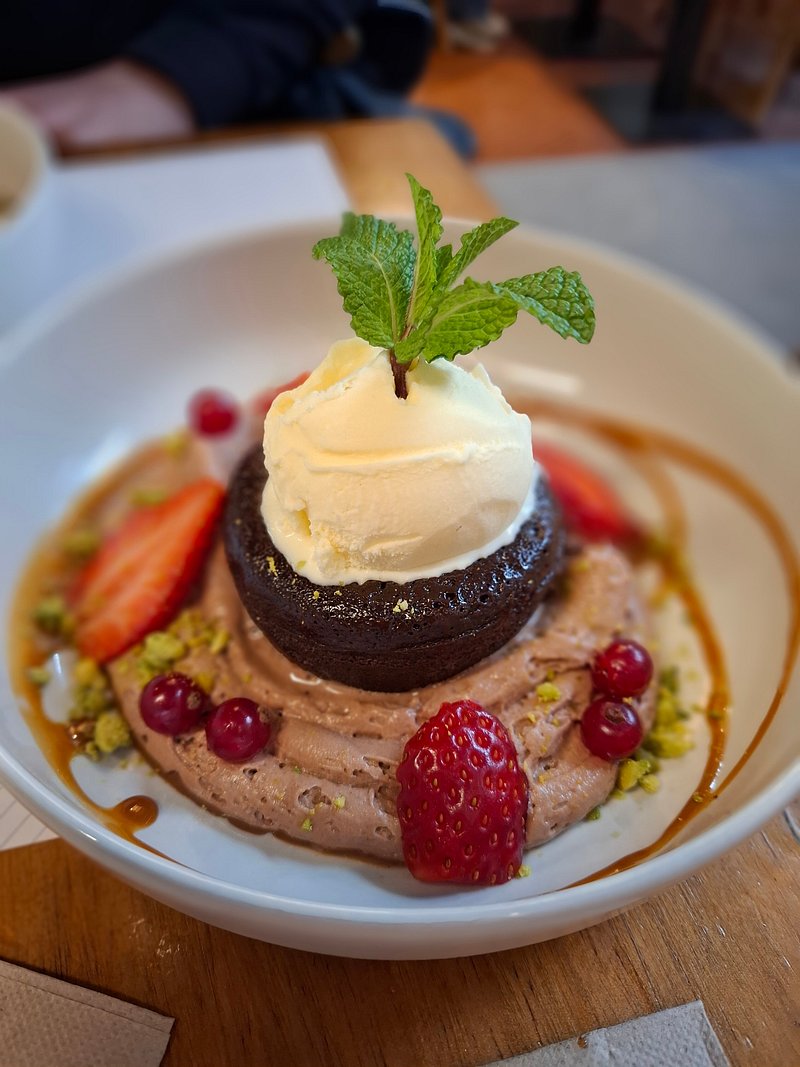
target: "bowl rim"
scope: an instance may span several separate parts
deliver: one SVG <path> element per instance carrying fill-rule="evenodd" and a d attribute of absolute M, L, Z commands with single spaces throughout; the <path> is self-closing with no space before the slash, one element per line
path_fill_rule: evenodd
<path fill-rule="evenodd" d="M 694 838 L 661 852 L 626 870 L 585 883 L 507 901 L 480 901 L 431 907 L 420 904 L 416 897 L 413 906 L 380 907 L 323 903 L 286 897 L 215 878 L 124 840 L 76 806 L 66 809 L 47 788 L 0 747 L 0 777 L 23 804 L 27 803 L 52 828 L 96 858 L 114 860 L 116 869 L 132 866 L 168 884 L 172 890 L 194 890 L 209 899 L 223 899 L 235 904 L 307 918 L 359 924 L 390 922 L 403 925 L 454 924 L 480 919 L 531 919 L 580 914 L 589 903 L 593 909 L 613 908 L 680 880 L 742 842 L 791 801 L 800 790 L 800 758 L 752 800 Z M 70 811 L 71 819 L 63 818 L 64 811 Z"/>
<path fill-rule="evenodd" d="M 92 301 L 110 296 L 156 271 L 171 269 L 197 257 L 222 253 L 239 245 L 254 244 L 275 237 L 309 234 L 311 244 L 326 225 L 337 227 L 341 219 L 332 216 L 206 236 L 155 252 L 143 250 L 105 274 L 91 275 L 67 286 L 62 292 L 51 297 L 39 308 L 30 311 L 0 337 L 0 370 L 40 337 Z M 637 276 L 665 292 L 672 298 L 690 305 L 694 313 L 713 319 L 716 329 L 744 338 L 763 368 L 777 376 L 784 388 L 800 397 L 800 375 L 788 374 L 788 353 L 765 329 L 722 298 L 699 286 L 691 286 L 668 270 L 632 254 L 593 240 L 581 238 L 545 227 L 521 223 L 506 236 L 508 242 L 522 239 L 531 243 L 553 243 L 574 254 L 600 262 L 620 273 Z M 480 220 L 446 215 L 442 220 L 445 230 L 450 226 L 465 229 L 478 225 Z M 400 224 L 414 223 L 412 214 L 391 213 L 386 217 Z"/>
<path fill-rule="evenodd" d="M 388 907 L 334 904 L 286 897 L 224 881 L 158 855 L 118 837 L 73 800 L 68 807 L 5 749 L 0 741 L 0 777 L 18 799 L 66 839 L 117 870 L 134 869 L 173 890 L 195 892 L 208 901 L 219 900 L 256 910 L 354 925 L 452 925 L 481 919 L 494 922 L 577 917 L 590 906 L 593 913 L 614 910 L 678 881 L 743 841 L 800 793 L 800 757 L 745 804 L 693 838 L 674 845 L 621 872 L 582 884 L 506 901 L 486 901 L 484 894 L 474 903 L 427 906 L 414 897 L 413 904 Z M 0 342 L 0 374 L 31 345 L 92 302 L 107 298 L 148 274 L 173 268 L 202 255 L 219 254 L 232 247 L 297 234 L 318 234 L 326 222 L 325 218 L 200 239 L 154 254 L 143 254 L 104 277 L 87 279 L 48 303 L 42 311 L 29 315 Z M 800 380 L 787 373 L 784 353 L 767 334 L 718 298 L 705 295 L 658 267 L 606 246 L 543 228 L 522 225 L 510 237 L 534 243 L 558 243 L 567 255 L 573 252 L 666 292 L 723 331 L 744 340 L 752 356 L 759 360 L 763 373 L 775 374 L 775 383 L 800 404 Z M 475 225 L 470 219 L 447 218 L 444 223 L 458 227 Z M 405 222 L 412 216 L 393 216 Z"/>

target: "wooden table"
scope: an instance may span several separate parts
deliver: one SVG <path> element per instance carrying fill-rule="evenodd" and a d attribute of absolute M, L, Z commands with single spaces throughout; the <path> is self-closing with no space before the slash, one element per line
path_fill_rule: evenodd
<path fill-rule="evenodd" d="M 593 929 L 552 942 L 489 956 L 434 962 L 368 962 L 330 958 L 271 946 L 218 930 L 173 911 L 124 886 L 62 842 L 54 841 L 0 854 L 0 957 L 93 987 L 175 1017 L 176 1023 L 164 1064 L 174 1067 L 313 1067 L 373 1067 L 379 1065 L 470 1067 L 698 998 L 702 1000 L 733 1065 L 791 1067 L 800 1063 L 799 840 L 790 816 L 781 816 L 731 854 L 655 899 Z M 434 131 L 421 123 L 343 123 L 325 131 L 357 208 L 389 212 L 406 204 L 405 169 L 434 187 L 446 213 L 482 217 L 493 211 L 489 199 Z"/>

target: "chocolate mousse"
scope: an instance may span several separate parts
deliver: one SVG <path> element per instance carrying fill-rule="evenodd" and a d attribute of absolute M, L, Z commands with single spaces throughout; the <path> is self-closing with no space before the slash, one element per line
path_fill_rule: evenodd
<path fill-rule="evenodd" d="M 591 665 L 596 654 L 619 632 L 647 636 L 646 617 L 627 558 L 609 545 L 589 546 L 569 561 L 568 592 L 553 597 L 514 639 L 487 659 L 451 679 L 409 693 L 377 693 L 322 681 L 284 657 L 251 621 L 232 582 L 222 546 L 217 546 L 207 566 L 201 595 L 191 610 L 230 639 L 221 653 L 188 639 L 189 652 L 174 668 L 192 676 L 213 679 L 213 702 L 244 695 L 260 704 L 274 724 L 274 740 L 269 749 L 243 764 L 225 762 L 208 749 L 202 726 L 176 738 L 157 733 L 143 723 L 139 706 L 141 688 L 136 649 L 110 664 L 112 682 L 136 742 L 161 771 L 204 806 L 254 830 L 278 832 L 298 842 L 402 862 L 400 831 L 395 808 L 398 785 L 394 772 L 408 738 L 446 702 L 469 696 L 499 718 L 512 738 L 530 785 L 525 847 L 542 844 L 588 814 L 606 799 L 615 784 L 617 765 L 592 755 L 581 741 L 579 720 L 592 694 Z M 642 724 L 648 729 L 653 719 L 653 689 L 636 701 Z"/>

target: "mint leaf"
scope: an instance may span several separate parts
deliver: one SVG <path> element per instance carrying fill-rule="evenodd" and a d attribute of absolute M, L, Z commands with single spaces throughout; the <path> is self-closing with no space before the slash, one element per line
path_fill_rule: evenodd
<path fill-rule="evenodd" d="M 499 217 L 489 222 L 480 224 L 463 236 L 460 248 L 442 273 L 440 280 L 440 285 L 443 291 L 449 288 L 476 258 L 487 248 L 519 224 L 515 221 L 504 217 Z"/>
<path fill-rule="evenodd" d="M 351 325 L 356 334 L 373 345 L 391 349 L 403 335 L 414 280 L 415 254 L 412 234 L 408 231 L 399 231 L 393 223 L 370 216 L 345 213 L 341 235 L 320 240 L 313 248 L 314 259 L 325 258 L 336 274 L 344 309 L 351 317 Z"/>
<path fill-rule="evenodd" d="M 445 293 L 437 305 L 432 317 L 397 346 L 396 357 L 401 363 L 409 362 L 421 355 L 429 362 L 438 358 L 452 359 L 459 354 L 466 354 L 495 340 L 514 322 L 520 309 L 526 311 L 564 337 L 570 336 L 585 344 L 591 339 L 595 323 L 593 302 L 579 275 L 555 266 L 542 272 L 501 283 L 480 282 L 467 278 L 463 284 Z"/>
<path fill-rule="evenodd" d="M 551 328 L 562 337 L 571 337 L 582 343 L 588 343 L 592 338 L 595 327 L 594 303 L 578 272 L 567 272 L 563 267 L 557 266 L 544 271 L 499 283 L 494 288 L 509 295 L 518 302 L 520 307 Z"/>
<path fill-rule="evenodd" d="M 586 344 L 592 337 L 595 326 L 594 303 L 579 274 L 557 267 L 498 283 L 480 282 L 468 277 L 460 286 L 455 282 L 483 251 L 518 224 L 505 216 L 478 225 L 464 235 L 456 252 L 450 244 L 439 246 L 443 230 L 441 213 L 430 192 L 408 173 L 418 232 L 416 247 L 411 233 L 369 215 L 345 214 L 340 235 L 321 240 L 313 247 L 314 258 L 327 260 L 333 268 L 354 332 L 371 344 L 387 349 L 391 360 L 397 396 L 406 397 L 405 377 L 408 365 L 420 358 L 430 361 L 468 353 L 498 338 L 523 309 L 559 334 Z"/>
<path fill-rule="evenodd" d="M 395 357 L 401 363 L 410 363 L 425 351 L 425 359 L 430 360 L 439 356 L 430 354 L 427 341 L 434 318 L 439 322 L 443 304 L 445 316 L 443 321 L 449 323 L 454 306 L 462 306 L 462 298 L 458 297 L 453 301 L 447 301 L 448 289 L 481 252 L 519 224 L 512 220 L 501 217 L 486 223 L 482 223 L 464 235 L 459 251 L 454 255 L 450 244 L 433 250 L 435 277 L 435 285 L 426 293 L 421 301 L 416 291 L 412 297 L 406 336 L 394 349 Z M 414 197 L 420 236 L 418 257 L 423 255 L 422 249 L 428 245 L 427 236 L 423 239 L 423 224 L 420 220 L 416 188 L 427 194 L 411 176 L 407 174 Z M 488 343 L 488 339 L 459 351 L 464 354 Z M 438 240 L 441 235 L 440 213 L 436 208 L 437 214 Z M 461 326 L 456 326 L 459 336 L 467 337 Z M 438 344 L 440 335 L 436 332 L 434 344 Z M 454 354 L 445 357 L 452 359 Z M 419 257 L 417 269 L 419 275 Z"/>
<path fill-rule="evenodd" d="M 425 326 L 413 329 L 409 335 L 401 340 L 394 348 L 394 354 L 397 361 L 402 364 L 407 364 L 413 362 L 421 353 L 425 345 L 425 341 L 430 323 Z"/>
<path fill-rule="evenodd" d="M 452 244 L 446 244 L 437 249 L 436 253 L 437 265 L 437 278 L 440 280 L 444 272 L 453 257 Z"/>
<path fill-rule="evenodd" d="M 407 315 L 407 324 L 411 325 L 420 321 L 424 316 L 432 297 L 439 274 L 437 252 L 436 246 L 442 235 L 441 211 L 434 201 L 430 191 L 421 186 L 412 175 L 407 174 L 414 204 L 418 235 L 416 263 L 413 287 Z"/>
<path fill-rule="evenodd" d="M 517 299 L 488 282 L 481 283 L 468 278 L 463 284 L 444 294 L 428 327 L 409 336 L 409 342 L 414 338 L 419 353 L 429 362 L 438 358 L 453 359 L 459 354 L 466 354 L 497 339 L 507 327 L 514 322 L 520 309 Z"/>

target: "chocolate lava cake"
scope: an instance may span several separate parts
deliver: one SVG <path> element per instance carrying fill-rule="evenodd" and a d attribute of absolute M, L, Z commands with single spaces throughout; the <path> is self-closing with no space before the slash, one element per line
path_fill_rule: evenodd
<path fill-rule="evenodd" d="M 511 543 L 461 570 L 403 583 L 372 581 L 334 586 L 317 585 L 296 573 L 271 540 L 260 511 L 267 474 L 260 445 L 247 454 L 231 481 L 223 523 L 223 535 L 230 569 L 244 606 L 257 626 L 287 657 L 318 676 L 371 691 L 396 692 L 414 689 L 454 676 L 500 648 L 517 633 L 551 591 L 562 569 L 563 535 L 558 511 L 545 478 L 537 480 L 534 511 Z"/>

